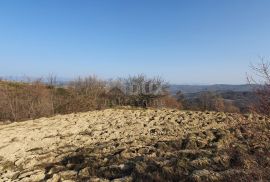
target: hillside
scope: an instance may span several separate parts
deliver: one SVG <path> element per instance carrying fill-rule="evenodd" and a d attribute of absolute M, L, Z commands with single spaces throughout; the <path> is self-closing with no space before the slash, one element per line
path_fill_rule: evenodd
<path fill-rule="evenodd" d="M 59 115 L 54 117 L 0 125 L 0 181 L 45 181 L 58 182 L 67 180 L 72 181 L 185 181 L 228 181 L 232 180 L 243 181 L 270 181 L 270 119 L 261 116 L 230 114 L 211 112 L 198 112 L 171 110 L 145 110 L 124 108 L 122 109 L 112 109 L 65 115 Z"/>
<path fill-rule="evenodd" d="M 211 93 L 219 96 L 224 99 L 224 101 L 233 103 L 233 105 L 237 107 L 241 113 L 249 113 L 250 111 L 250 106 L 256 102 L 257 95 L 253 92 L 249 92 L 231 91 L 213 91 Z M 206 93 L 208 92 L 201 91 L 203 92 L 191 93 L 186 93 L 184 96 L 187 103 L 193 103 L 193 105 L 195 105 L 199 98 L 200 100 L 201 95 Z"/>

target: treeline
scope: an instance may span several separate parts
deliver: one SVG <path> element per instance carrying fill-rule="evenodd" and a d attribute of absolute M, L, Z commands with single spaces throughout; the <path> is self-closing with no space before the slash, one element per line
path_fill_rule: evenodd
<path fill-rule="evenodd" d="M 57 114 L 64 114 L 89 111 L 115 107 L 120 106 L 129 106 L 147 108 L 145 107 L 162 108 L 169 108 L 189 110 L 235 112 L 241 112 L 232 102 L 227 101 L 217 94 L 209 92 L 201 93 L 199 97 L 195 99 L 188 99 L 180 92 L 173 96 L 169 93 L 169 84 L 159 77 L 149 78 L 143 75 L 133 76 L 132 77 L 106 81 L 93 76 L 83 78 L 79 78 L 64 85 L 59 85 L 55 76 L 51 75 L 45 80 L 40 79 L 32 81 L 31 80 L 20 82 L 0 81 L 0 120 L 18 121 L 51 116 Z"/>
<path fill-rule="evenodd" d="M 233 101 L 220 94 L 212 92 L 203 92 L 197 97 L 192 99 L 188 98 L 180 92 L 172 96 L 169 91 L 169 84 L 159 77 L 149 78 L 143 75 L 133 76 L 126 78 L 111 80 L 103 80 L 93 76 L 83 78 L 79 78 L 64 85 L 59 85 L 55 76 L 51 75 L 45 80 L 42 79 L 17 82 L 13 81 L 5 81 L 0 79 L 0 121 L 17 121 L 52 116 L 56 114 L 66 114 L 122 106 L 165 108 L 171 108 L 188 110 L 205 111 L 238 112 L 255 112 L 266 115 L 270 115 L 270 75 L 269 73 L 270 63 L 263 62 L 259 66 L 252 69 L 265 80 L 260 85 L 262 86 L 254 88 L 254 102 L 250 103 L 246 102 L 244 104 L 245 109 L 242 108 L 241 104 L 236 105 Z M 256 82 L 250 77 L 249 81 L 251 84 Z"/>
<path fill-rule="evenodd" d="M 51 76 L 45 81 L 41 79 L 32 81 L 29 80 L 22 82 L 0 81 L 0 120 L 4 121 L 8 120 L 13 121 L 18 121 L 51 116 L 57 114 L 64 114 L 89 111 L 93 110 L 109 108 L 119 106 L 150 107 L 155 107 L 160 108 L 164 107 L 169 108 L 181 108 L 181 105 L 168 93 L 168 84 L 159 77 L 149 78 L 143 75 L 139 75 L 123 79 L 105 81 L 93 76 L 83 78 L 79 78 L 66 84 L 63 86 L 58 86 L 56 77 Z"/>
<path fill-rule="evenodd" d="M 182 104 L 182 109 L 186 110 L 203 111 L 209 111 L 228 112 L 238 112 L 236 113 L 244 112 L 248 112 L 248 110 L 244 110 L 236 105 L 233 100 L 230 100 L 226 99 L 220 94 L 216 92 L 212 92 L 208 91 L 196 93 L 195 96 L 191 97 L 186 96 L 180 91 L 176 93 L 176 98 L 178 102 Z"/>

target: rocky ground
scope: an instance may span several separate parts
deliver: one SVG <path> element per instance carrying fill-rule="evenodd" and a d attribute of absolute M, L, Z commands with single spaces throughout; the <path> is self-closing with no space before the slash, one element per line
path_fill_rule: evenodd
<path fill-rule="evenodd" d="M 168 110 L 116 109 L 108 109 L 108 110 L 66 115 L 0 125 L 0 181 L 24 181 L 28 182 L 41 181 L 57 182 L 64 181 L 198 181 L 270 181 L 270 119 L 261 116 L 230 114 L 211 112 L 199 112 Z"/>

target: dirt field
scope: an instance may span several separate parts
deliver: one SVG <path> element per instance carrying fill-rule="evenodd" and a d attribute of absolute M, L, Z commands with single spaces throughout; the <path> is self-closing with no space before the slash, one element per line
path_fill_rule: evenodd
<path fill-rule="evenodd" d="M 28 182 L 41 181 L 59 182 L 64 181 L 196 181 L 270 181 L 270 119 L 261 116 L 230 114 L 210 112 L 199 112 L 168 110 L 150 110 L 126 109 L 112 109 L 44 118 L 22 122 L 0 125 L 0 181 L 24 181 Z"/>

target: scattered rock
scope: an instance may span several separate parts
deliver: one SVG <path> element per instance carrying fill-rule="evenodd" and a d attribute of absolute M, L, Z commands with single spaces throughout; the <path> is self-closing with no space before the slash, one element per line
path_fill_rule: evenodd
<path fill-rule="evenodd" d="M 79 177 L 85 178 L 83 177 L 89 177 L 90 175 L 89 170 L 91 169 L 88 167 L 83 169 L 79 172 L 78 176 L 79 174 Z"/>
<path fill-rule="evenodd" d="M 75 179 L 77 176 L 77 172 L 75 171 L 70 170 L 68 171 L 63 171 L 58 174 L 60 175 L 62 179 Z"/>
<path fill-rule="evenodd" d="M 61 180 L 61 179 L 60 175 L 56 174 L 54 174 L 52 178 L 47 180 L 47 182 L 60 182 Z"/>
<path fill-rule="evenodd" d="M 220 181 L 222 179 L 220 175 L 218 173 L 211 171 L 207 170 L 203 169 L 205 170 L 198 170 L 194 171 L 192 175 L 191 176 L 191 180 L 195 182 L 211 182 Z"/>

